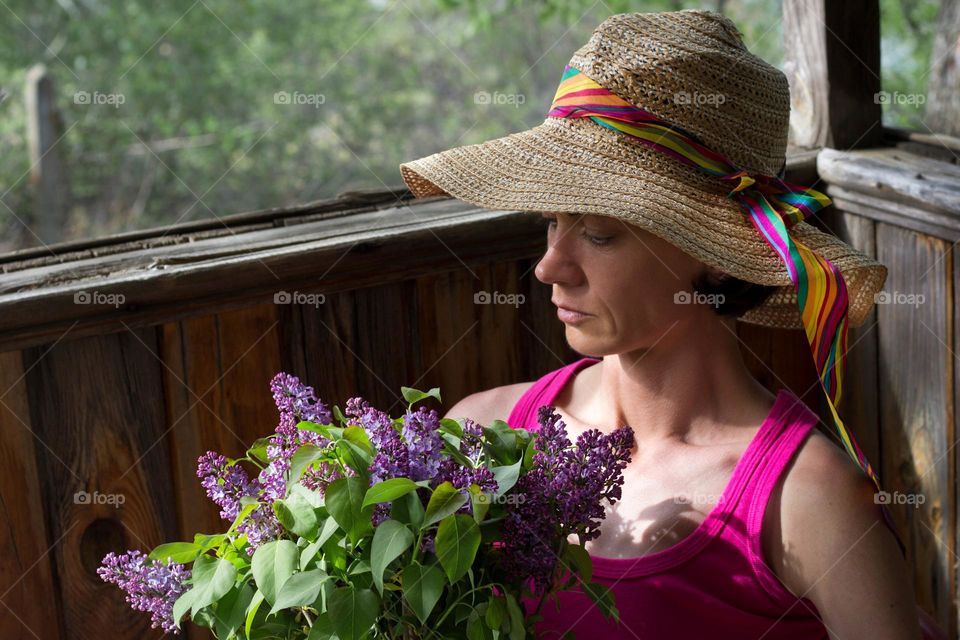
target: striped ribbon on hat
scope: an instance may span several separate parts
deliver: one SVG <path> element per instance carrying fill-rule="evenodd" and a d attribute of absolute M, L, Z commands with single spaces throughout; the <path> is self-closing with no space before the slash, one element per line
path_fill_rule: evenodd
<path fill-rule="evenodd" d="M 752 175 L 739 169 L 723 156 L 705 147 L 691 136 L 617 96 L 569 64 L 565 69 L 547 117 L 566 118 L 589 118 L 599 124 L 629 136 L 638 142 L 734 185 L 729 194 L 749 216 L 757 231 L 781 258 L 795 287 L 802 320 L 821 384 L 825 391 L 837 431 L 848 454 L 880 489 L 879 481 L 872 467 L 837 413 L 846 361 L 848 293 L 843 276 L 833 264 L 791 236 L 788 231 L 793 225 L 832 203 L 829 197 L 813 189 L 791 184 L 770 176 Z"/>

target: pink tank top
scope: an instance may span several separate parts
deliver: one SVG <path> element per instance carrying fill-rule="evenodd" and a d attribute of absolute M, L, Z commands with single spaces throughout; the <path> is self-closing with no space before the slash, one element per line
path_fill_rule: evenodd
<path fill-rule="evenodd" d="M 578 638 L 631 639 L 722 639 L 809 640 L 829 637 L 813 602 L 790 593 L 763 560 L 760 530 L 764 512 L 772 490 L 787 465 L 819 418 L 788 389 L 779 390 L 773 407 L 738 462 L 717 505 L 694 532 L 668 548 L 639 557 L 621 559 L 592 556 L 595 582 L 612 589 L 620 615 L 620 627 L 603 617 L 587 596 L 577 591 L 561 592 L 555 605 L 548 601 L 541 611 L 544 619 L 537 626 L 537 638 L 559 638 L 571 630 Z M 566 383 L 580 370 L 601 360 L 585 358 L 547 374 L 534 383 L 515 405 L 507 421 L 511 426 L 537 431 L 537 407 L 552 403 Z M 885 509 L 887 524 L 896 532 Z"/>

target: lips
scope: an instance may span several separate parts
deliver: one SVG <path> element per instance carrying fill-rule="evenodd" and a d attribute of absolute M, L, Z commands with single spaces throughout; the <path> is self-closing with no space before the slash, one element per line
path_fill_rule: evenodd
<path fill-rule="evenodd" d="M 588 313 L 579 309 L 568 306 L 557 302 L 553 300 L 551 302 L 560 309 L 584 315 L 592 315 Z"/>

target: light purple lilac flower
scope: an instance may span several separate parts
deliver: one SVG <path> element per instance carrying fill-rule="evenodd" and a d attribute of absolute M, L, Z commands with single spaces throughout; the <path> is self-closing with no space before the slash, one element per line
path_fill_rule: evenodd
<path fill-rule="evenodd" d="M 101 579 L 108 583 L 115 584 L 127 593 L 126 600 L 135 610 L 151 613 L 151 628 L 162 627 L 163 631 L 179 633 L 173 618 L 173 604 L 187 589 L 185 582 L 192 574 L 184 565 L 172 562 L 165 564 L 158 560 L 149 560 L 147 555 L 134 549 L 119 556 L 111 552 L 106 555 L 97 571 Z"/>
<path fill-rule="evenodd" d="M 220 514 L 221 518 L 231 521 L 236 518 L 240 510 L 240 498 L 244 496 L 256 496 L 259 491 L 259 484 L 256 480 L 251 481 L 243 468 L 236 464 L 229 464 L 228 458 L 213 451 L 209 451 L 198 459 L 197 475 L 201 480 L 201 485 L 206 489 L 206 493 L 221 509 Z"/>

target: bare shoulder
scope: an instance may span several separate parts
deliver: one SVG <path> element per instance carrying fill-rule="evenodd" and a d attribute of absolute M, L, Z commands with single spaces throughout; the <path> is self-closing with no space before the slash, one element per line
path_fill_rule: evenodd
<path fill-rule="evenodd" d="M 861 541 L 869 533 L 878 539 L 873 542 L 887 548 L 896 548 L 895 538 L 884 524 L 880 505 L 873 499 L 876 488 L 845 451 L 818 430 L 813 429 L 788 465 L 771 495 L 763 521 L 763 548 L 772 570 L 793 593 L 800 594 L 811 589 L 819 573 L 828 568 L 819 566 L 836 550 L 840 552 Z"/>
<path fill-rule="evenodd" d="M 520 398 L 534 383 L 532 381 L 500 386 L 471 394 L 465 397 L 451 407 L 444 417 L 453 419 L 468 418 L 485 426 L 498 419 L 506 421 L 515 404 Z"/>

